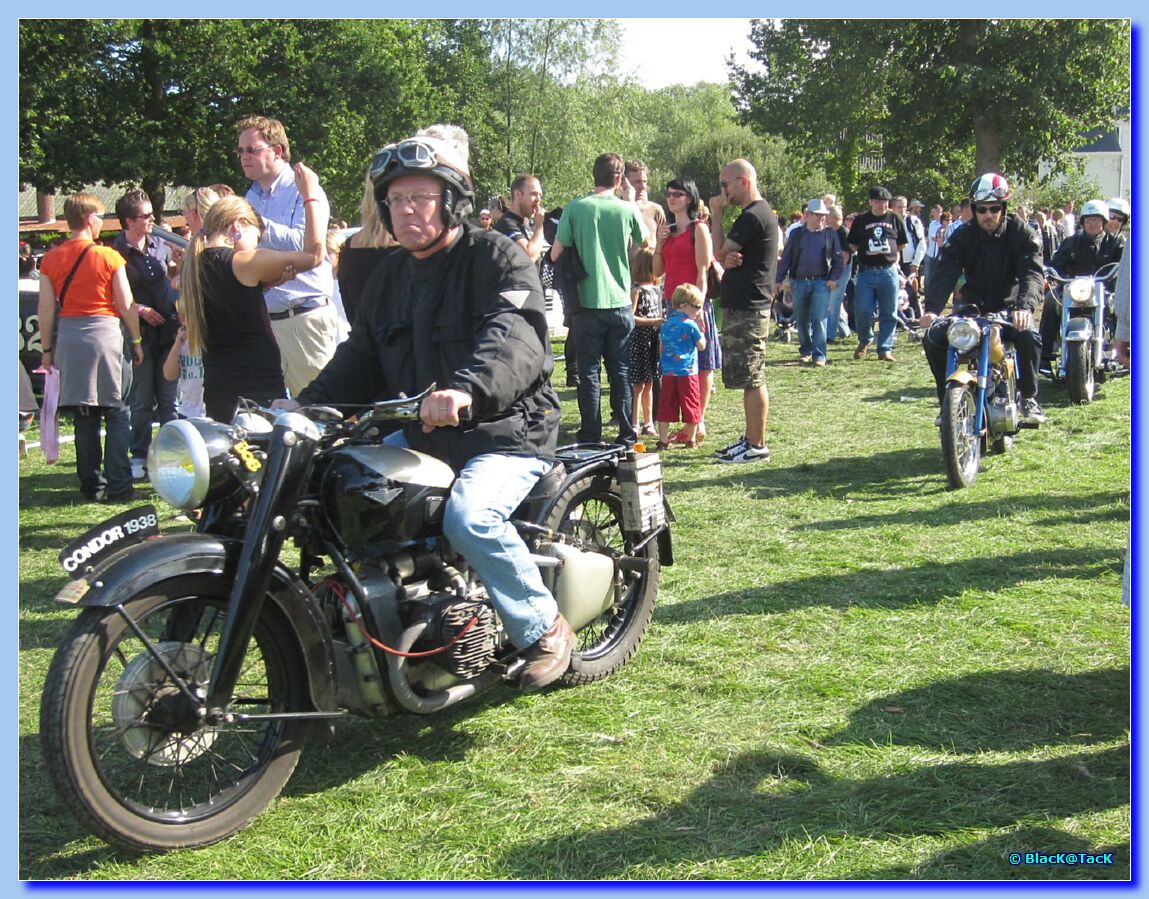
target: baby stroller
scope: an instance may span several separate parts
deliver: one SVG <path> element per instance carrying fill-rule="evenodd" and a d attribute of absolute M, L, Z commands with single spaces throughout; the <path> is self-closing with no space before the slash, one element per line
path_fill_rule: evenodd
<path fill-rule="evenodd" d="M 771 317 L 775 325 L 777 339 L 787 344 L 791 343 L 796 335 L 796 326 L 792 301 L 789 295 L 779 287 L 775 294 L 771 306 Z"/>

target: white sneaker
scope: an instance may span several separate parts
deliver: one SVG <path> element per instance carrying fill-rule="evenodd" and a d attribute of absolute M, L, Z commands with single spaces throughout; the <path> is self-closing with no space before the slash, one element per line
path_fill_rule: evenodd
<path fill-rule="evenodd" d="M 743 463 L 759 461 L 769 461 L 770 457 L 770 452 L 767 446 L 756 447 L 747 443 L 747 446 L 737 453 L 726 457 L 721 457 L 719 461 L 726 463 Z"/>
<path fill-rule="evenodd" d="M 724 448 L 714 452 L 715 456 L 722 460 L 727 460 L 728 458 L 741 452 L 750 445 L 747 439 L 743 434 L 738 440 Z"/>
<path fill-rule="evenodd" d="M 147 477 L 146 460 L 138 458 L 131 458 L 131 468 L 133 480 L 140 480 Z"/>

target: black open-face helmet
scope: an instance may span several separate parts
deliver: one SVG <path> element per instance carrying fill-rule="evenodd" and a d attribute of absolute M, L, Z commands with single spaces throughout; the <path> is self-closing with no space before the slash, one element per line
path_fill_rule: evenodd
<path fill-rule="evenodd" d="M 453 142 L 430 136 L 417 135 L 382 148 L 376 153 L 369 170 L 380 217 L 388 231 L 393 233 L 390 209 L 384 201 L 391 182 L 406 175 L 431 175 L 443 181 L 441 211 L 444 225 L 448 228 L 461 224 L 474 207 L 474 189 L 465 152 L 461 152 Z"/>

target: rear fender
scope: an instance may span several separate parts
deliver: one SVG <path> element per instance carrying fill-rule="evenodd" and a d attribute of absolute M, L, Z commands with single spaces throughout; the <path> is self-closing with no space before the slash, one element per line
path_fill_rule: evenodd
<path fill-rule="evenodd" d="M 239 540 L 224 540 L 208 534 L 185 534 L 159 537 L 117 552 L 80 577 L 69 582 L 56 596 L 58 602 L 91 607 L 111 607 L 172 577 L 190 574 L 214 574 L 223 576 L 229 583 L 233 579 L 242 544 Z M 307 666 L 312 702 L 317 710 L 332 710 L 336 708 L 335 656 L 330 633 L 309 591 L 296 575 L 278 564 L 273 571 L 270 593 L 271 606 L 284 620 L 295 637 L 298 649 Z"/>

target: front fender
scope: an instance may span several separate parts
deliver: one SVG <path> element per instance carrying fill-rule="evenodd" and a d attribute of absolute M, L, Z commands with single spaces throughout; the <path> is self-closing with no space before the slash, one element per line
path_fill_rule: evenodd
<path fill-rule="evenodd" d="M 1064 340 L 1068 342 L 1082 342 L 1091 340 L 1094 334 L 1092 321 L 1089 319 L 1077 317 L 1069 320 L 1065 331 Z"/>
<path fill-rule="evenodd" d="M 232 582 L 242 545 L 239 540 L 225 540 L 209 534 L 180 534 L 160 537 L 123 549 L 99 563 L 95 568 L 70 582 L 57 594 L 56 601 L 93 607 L 113 606 L 173 577 L 189 574 L 217 574 Z M 335 655 L 330 633 L 310 592 L 294 573 L 278 564 L 273 571 L 269 597 L 275 612 L 285 620 L 297 641 L 297 647 L 306 663 L 314 708 L 321 710 L 336 709 Z"/>
<path fill-rule="evenodd" d="M 947 378 L 947 382 L 957 384 L 963 386 L 976 387 L 977 383 L 977 373 L 969 369 L 959 369 L 954 372 Z"/>

